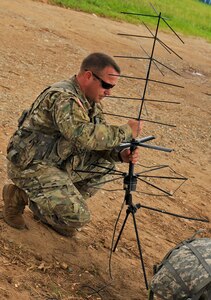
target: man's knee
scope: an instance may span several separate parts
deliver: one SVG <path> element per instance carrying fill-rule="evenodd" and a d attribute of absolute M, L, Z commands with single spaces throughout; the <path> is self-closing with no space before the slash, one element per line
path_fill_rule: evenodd
<path fill-rule="evenodd" d="M 56 222 L 59 223 L 67 225 L 72 224 L 72 226 L 76 227 L 80 227 L 90 221 L 90 212 L 89 212 L 87 204 L 81 201 L 71 201 L 68 205 L 64 203 L 58 204 L 54 207 L 53 212 L 53 217 Z"/>
<path fill-rule="evenodd" d="M 36 217 L 45 223 L 47 223 L 51 225 L 57 224 L 65 227 L 69 227 L 78 228 L 83 226 L 90 221 L 90 213 L 86 204 L 82 202 L 82 199 L 80 202 L 74 201 L 67 201 L 69 202 L 64 201 L 56 204 L 50 203 L 50 205 L 46 205 L 46 201 L 43 206 L 42 204 L 44 203 L 37 201 L 36 203 L 32 201 L 30 201 L 29 207 L 33 212 Z"/>

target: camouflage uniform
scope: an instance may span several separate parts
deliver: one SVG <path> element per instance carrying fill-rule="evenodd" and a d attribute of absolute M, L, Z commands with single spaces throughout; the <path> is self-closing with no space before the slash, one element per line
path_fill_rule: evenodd
<path fill-rule="evenodd" d="M 162 262 L 158 267 L 158 269 L 152 280 L 151 289 L 155 295 L 159 296 L 158 299 L 173 300 L 185 300 L 189 299 L 196 300 L 200 299 L 207 300 L 211 300 L 211 239 L 207 238 L 199 238 L 194 240 L 188 240 L 183 242 L 168 253 Z"/>
<path fill-rule="evenodd" d="M 13 135 L 8 146 L 8 174 L 10 179 L 19 187 L 25 190 L 29 196 L 29 208 L 45 222 L 51 225 L 57 224 L 77 228 L 90 220 L 90 214 L 85 199 L 94 194 L 94 190 L 90 185 L 104 181 L 107 171 L 106 167 L 113 168 L 115 162 L 119 160 L 118 153 L 115 149 L 121 142 L 132 139 L 132 132 L 129 125 L 115 126 L 106 124 L 103 114 L 101 104 L 90 105 L 80 89 L 74 75 L 71 79 L 54 84 L 43 91 L 35 101 L 29 111 L 25 111 L 20 118 L 18 130 Z"/>

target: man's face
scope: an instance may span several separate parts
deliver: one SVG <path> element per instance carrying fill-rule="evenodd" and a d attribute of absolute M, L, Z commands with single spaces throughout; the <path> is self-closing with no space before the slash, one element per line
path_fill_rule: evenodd
<path fill-rule="evenodd" d="M 93 102 L 98 103 L 105 97 L 110 95 L 111 94 L 111 90 L 116 84 L 118 80 L 118 77 L 119 73 L 115 71 L 116 70 L 109 66 L 104 68 L 101 72 L 97 73 L 91 71 L 87 71 L 89 76 L 88 85 L 87 83 L 85 94 L 88 99 Z M 112 75 L 116 75 L 117 76 L 112 76 Z"/>

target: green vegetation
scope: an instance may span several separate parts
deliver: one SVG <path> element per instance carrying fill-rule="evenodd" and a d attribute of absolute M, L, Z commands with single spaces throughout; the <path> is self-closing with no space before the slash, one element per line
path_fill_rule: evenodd
<path fill-rule="evenodd" d="M 155 14 L 150 4 L 150 1 L 158 12 L 162 12 L 162 16 L 171 19 L 167 22 L 177 31 L 187 35 L 198 36 L 211 41 L 211 5 L 204 4 L 198 0 L 155 0 L 151 1 L 145 0 L 73 0 L 50 0 L 50 2 L 61 6 L 69 7 L 73 9 L 90 13 L 94 13 L 98 15 L 111 18 L 115 20 L 124 21 L 132 23 L 139 24 L 143 21 L 153 25 L 156 23 L 155 18 L 151 18 L 121 14 L 121 12 L 130 12 L 150 14 Z M 163 30 L 168 30 L 168 27 L 162 22 L 161 26 Z"/>

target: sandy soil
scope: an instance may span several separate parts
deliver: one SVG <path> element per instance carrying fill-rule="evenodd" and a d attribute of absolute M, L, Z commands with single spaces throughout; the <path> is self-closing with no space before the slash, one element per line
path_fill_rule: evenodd
<path fill-rule="evenodd" d="M 104 186 L 109 191 L 101 190 L 88 202 L 92 215 L 92 221 L 73 238 L 64 238 L 33 219 L 30 211 L 26 209 L 25 214 L 28 230 L 18 231 L 8 226 L 0 219 L 0 299 L 36 299 L 138 299 L 143 300 L 147 297 L 132 218 L 129 217 L 116 251 L 112 256 L 112 280 L 109 275 L 109 262 L 110 248 L 115 222 L 124 198 L 121 179 Z M 111 55 L 133 55 L 146 56 L 141 47 L 150 54 L 152 41 L 148 39 L 140 39 L 117 35 L 117 32 L 144 35 L 148 34 L 145 27 L 116 22 L 87 14 L 28 0 L 0 0 L 0 98 L 0 173 L 1 177 L 0 190 L 8 181 L 6 173 L 6 148 L 9 138 L 17 126 L 17 121 L 23 109 L 28 108 L 40 91 L 49 84 L 69 77 L 77 72 L 81 61 L 89 52 L 98 51 L 105 52 Z M 168 165 L 176 171 L 189 179 L 172 197 L 152 196 L 146 193 L 158 193 L 140 180 L 136 190 L 133 194 L 133 202 L 188 216 L 210 219 L 211 212 L 210 177 L 211 169 L 210 164 L 211 88 L 211 45 L 202 39 L 183 37 L 184 45 L 170 32 L 162 32 L 158 36 L 181 56 L 183 60 L 168 52 L 157 43 L 155 56 L 182 75 L 178 76 L 162 67 L 164 78 L 154 65 L 151 72 L 151 78 L 184 86 L 182 88 L 150 83 L 150 94 L 147 98 L 180 101 L 180 105 L 147 102 L 143 117 L 165 123 L 176 124 L 176 128 L 145 122 L 142 136 L 156 135 L 154 144 L 175 149 L 169 153 L 140 148 L 140 165 L 135 167 L 135 172 L 140 172 L 150 166 L 161 165 Z M 137 211 L 136 216 L 148 281 L 152 278 L 152 266 L 159 262 L 169 249 L 201 228 L 207 230 L 204 236 L 211 236 L 210 224 L 176 218 L 143 208 Z M 107 99 L 104 103 L 105 111 L 119 113 L 137 117 L 140 103 L 136 101 Z M 130 80 L 121 78 L 113 95 L 139 97 L 143 92 L 144 82 L 139 80 Z M 144 77 L 147 69 L 146 60 L 117 59 L 124 74 Z M 160 180 L 154 183 L 171 191 L 175 189 L 178 183 L 173 180 Z M 157 172 L 146 173 L 150 175 L 163 175 L 170 174 L 168 167 Z M 126 122 L 123 118 L 108 117 L 109 122 L 119 124 Z M 117 235 L 127 207 L 124 205 L 116 235 Z M 120 165 L 117 169 L 127 171 L 127 166 Z M 144 178 L 152 183 L 151 178 Z"/>

